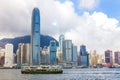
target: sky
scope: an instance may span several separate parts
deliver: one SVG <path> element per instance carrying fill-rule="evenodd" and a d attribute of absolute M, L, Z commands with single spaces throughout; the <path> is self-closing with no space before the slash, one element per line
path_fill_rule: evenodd
<path fill-rule="evenodd" d="M 13 38 L 19 36 L 30 35 L 31 31 L 31 20 L 32 12 L 33 8 L 37 7 L 40 9 L 41 27 L 41 34 L 46 35 L 53 36 L 55 39 L 59 40 L 60 33 L 65 35 L 65 39 L 71 39 L 74 44 L 78 46 L 78 52 L 79 50 L 79 46 L 83 44 L 86 45 L 88 52 L 95 50 L 100 54 L 104 53 L 105 50 L 109 49 L 113 51 L 113 52 L 116 51 L 120 50 L 120 36 L 119 38 L 120 32 L 120 11 L 119 7 L 120 3 L 120 0 L 72 0 L 0 0 L 0 39 L 5 38 Z"/>

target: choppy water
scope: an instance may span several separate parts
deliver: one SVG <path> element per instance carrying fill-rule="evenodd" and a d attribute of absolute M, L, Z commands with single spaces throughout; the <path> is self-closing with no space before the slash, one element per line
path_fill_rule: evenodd
<path fill-rule="evenodd" d="M 21 74 L 20 70 L 16 69 L 0 69 L 0 80 L 120 80 L 120 68 L 114 68 L 108 69 L 110 68 L 102 68 L 100 69 L 66 69 L 62 70 L 65 72 L 62 74 Z"/>

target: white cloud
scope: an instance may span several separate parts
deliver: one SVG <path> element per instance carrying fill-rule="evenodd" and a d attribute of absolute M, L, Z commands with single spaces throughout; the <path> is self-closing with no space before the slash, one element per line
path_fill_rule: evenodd
<path fill-rule="evenodd" d="M 80 16 L 75 13 L 75 10 L 72 2 L 68 0 L 63 3 L 58 2 L 60 1 L 48 0 L 12 0 L 8 2 L 8 0 L 5 0 L 0 3 L 0 36 L 1 38 L 6 37 L 10 37 L 22 35 L 30 34 L 31 24 L 31 18 L 32 10 L 34 7 L 38 7 L 40 9 L 41 17 L 41 33 L 43 34 L 50 35 L 58 39 L 59 35 L 61 34 L 65 34 L 66 39 L 72 39 L 74 44 L 75 43 L 78 46 L 82 45 L 80 44 L 84 44 L 86 45 L 88 50 L 92 50 L 96 49 L 98 52 L 99 53 L 103 53 L 103 51 L 107 49 L 118 50 L 120 49 L 120 38 L 118 37 L 120 33 L 120 27 L 118 27 L 119 22 L 117 19 L 113 18 L 109 18 L 105 13 L 99 12 L 94 12 L 94 13 L 90 15 L 88 12 L 84 12 L 84 14 Z M 92 4 L 96 1 L 94 0 L 94 2 L 92 2 Z"/>
<path fill-rule="evenodd" d="M 88 9 L 92 9 L 96 7 L 98 5 L 99 1 L 100 0 L 79 0 L 79 8 Z"/>
<path fill-rule="evenodd" d="M 65 34 L 67 38 L 73 39 L 73 41 L 75 44 L 79 44 L 78 47 L 80 44 L 84 44 L 87 45 L 88 50 L 91 51 L 89 50 L 94 50 L 94 49 L 98 51 L 98 53 L 105 53 L 103 52 L 107 49 L 116 50 L 120 50 L 120 41 L 119 43 L 120 38 L 118 37 L 120 33 L 120 27 L 118 27 L 118 23 L 120 22 L 114 18 L 108 18 L 107 15 L 101 12 L 94 12 L 91 16 L 90 14 L 85 12 L 83 16 L 79 17 L 79 25 L 76 25 L 75 29 L 70 31 Z M 81 20 L 83 21 L 81 24 Z"/>

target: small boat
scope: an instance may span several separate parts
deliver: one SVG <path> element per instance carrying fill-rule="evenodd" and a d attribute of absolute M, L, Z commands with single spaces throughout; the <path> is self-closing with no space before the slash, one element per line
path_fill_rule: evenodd
<path fill-rule="evenodd" d="M 23 66 L 21 70 L 21 73 L 24 74 L 62 74 L 63 72 L 63 70 L 57 66 Z"/>

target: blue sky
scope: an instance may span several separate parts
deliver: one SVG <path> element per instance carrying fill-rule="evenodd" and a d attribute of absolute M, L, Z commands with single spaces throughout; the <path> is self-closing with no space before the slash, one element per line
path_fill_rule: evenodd
<path fill-rule="evenodd" d="M 89 11 L 87 12 L 93 13 L 94 11 L 98 12 L 102 12 L 106 14 L 107 14 L 108 17 L 113 17 L 119 20 L 120 20 L 120 7 L 119 9 L 120 5 L 120 0 L 99 0 L 98 4 L 97 5 L 97 6 L 92 9 L 79 9 L 79 4 L 80 0 L 69 0 L 72 1 L 74 3 L 74 7 L 77 14 L 81 15 L 85 12 L 83 11 Z M 63 3 L 67 0 L 58 0 L 62 3 Z M 96 1 L 97 1 L 98 0 L 96 0 Z"/>

